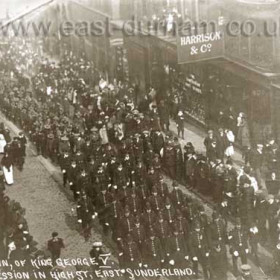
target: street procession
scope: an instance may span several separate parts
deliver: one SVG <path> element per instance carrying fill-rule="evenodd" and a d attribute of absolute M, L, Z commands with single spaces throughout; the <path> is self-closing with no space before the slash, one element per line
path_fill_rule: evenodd
<path fill-rule="evenodd" d="M 278 19 L 280 4 L 278 0 L 69 0 L 1 0 L 0 51 L 0 279 L 149 279 L 250 280 L 280 279 L 280 38 L 272 26 Z"/>

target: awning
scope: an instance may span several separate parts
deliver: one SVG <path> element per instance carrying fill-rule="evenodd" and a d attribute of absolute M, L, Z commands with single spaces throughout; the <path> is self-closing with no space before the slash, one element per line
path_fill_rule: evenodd
<path fill-rule="evenodd" d="M 207 62 L 211 65 L 216 66 L 220 68 L 224 71 L 227 71 L 232 73 L 237 76 L 241 77 L 241 78 L 265 87 L 270 87 L 272 80 L 276 77 L 280 77 L 280 73 L 274 72 L 266 72 L 261 70 L 258 70 L 254 68 L 236 61 L 234 61 L 228 58 L 220 58 L 222 59 L 217 59 Z"/>

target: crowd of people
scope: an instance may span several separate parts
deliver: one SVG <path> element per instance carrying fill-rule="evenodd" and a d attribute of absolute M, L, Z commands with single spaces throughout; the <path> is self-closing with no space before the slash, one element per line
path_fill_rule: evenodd
<path fill-rule="evenodd" d="M 179 109 L 173 116 L 177 124 L 179 136 L 169 131 L 170 119 L 166 115 L 169 100 L 161 100 L 157 103 L 153 88 L 139 104 L 134 103 L 133 87 L 117 81 L 108 82 L 93 64 L 68 52 L 58 64 L 46 60 L 38 67 L 39 71 L 31 80 L 31 84 L 22 85 L 23 74 L 2 63 L 6 78 L 2 78 L 1 107 L 4 114 L 23 129 L 31 141 L 35 144 L 38 154 L 49 158 L 60 165 L 63 176 L 63 185 L 71 189 L 76 205 L 78 221 L 81 225 L 81 233 L 87 241 L 90 236 L 93 220 L 98 220 L 103 229 L 104 235 L 110 236 L 117 246 L 120 267 L 146 267 L 150 268 L 167 267 L 191 267 L 198 277 L 198 264 L 202 267 L 204 279 L 227 279 L 227 250 L 232 257 L 234 273 L 238 273 L 237 259 L 246 264 L 249 255 L 255 258 L 256 263 L 260 263 L 258 248 L 258 243 L 265 244 L 269 241 L 272 245 L 276 265 L 280 259 L 280 227 L 279 216 L 280 204 L 277 173 L 279 166 L 278 146 L 273 139 L 266 143 L 244 153 L 245 166 L 240 172 L 234 167 L 230 151 L 234 141 L 233 132 L 222 127 L 217 132 L 211 130 L 205 140 L 206 155 L 197 153 L 194 145 L 190 141 L 182 148 L 178 137 L 188 137 L 184 132 L 184 114 Z M 204 207 L 199 201 L 188 195 L 182 190 L 179 184 L 212 198 L 215 206 L 212 218 L 206 215 Z M 236 227 L 232 230 L 228 229 L 228 217 L 234 217 Z M 269 174 L 267 182 L 269 194 L 262 184 L 262 178 L 265 173 Z M 10 56 L 18 57 L 13 44 L 8 50 Z M 172 187 L 166 184 L 165 175 L 173 181 Z M 15 74 L 10 78 L 11 68 Z M 5 155 L 10 155 L 6 148 Z"/>
<path fill-rule="evenodd" d="M 0 171 L 0 260 L 8 259 L 13 261 L 18 260 L 24 260 L 31 256 L 35 257 L 35 256 L 38 251 L 37 246 L 37 242 L 33 238 L 29 231 L 28 224 L 25 218 L 25 210 L 19 203 L 15 201 L 10 199 L 5 193 L 5 182 L 4 175 L 3 171 Z"/>

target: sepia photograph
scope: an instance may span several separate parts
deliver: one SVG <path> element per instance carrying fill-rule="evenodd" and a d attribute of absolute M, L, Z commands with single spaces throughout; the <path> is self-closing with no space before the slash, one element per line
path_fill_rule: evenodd
<path fill-rule="evenodd" d="M 280 0 L 0 0 L 0 280 L 111 280 L 280 280 Z"/>

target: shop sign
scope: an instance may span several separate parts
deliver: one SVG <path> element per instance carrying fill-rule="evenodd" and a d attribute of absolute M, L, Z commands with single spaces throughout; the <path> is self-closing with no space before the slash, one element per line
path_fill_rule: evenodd
<path fill-rule="evenodd" d="M 186 36 L 177 36 L 177 50 L 178 62 L 179 64 L 195 62 L 221 57 L 223 56 L 224 45 L 223 38 L 223 34 L 221 30 L 219 31 L 215 31 L 206 33 L 198 32 L 198 34 Z"/>

